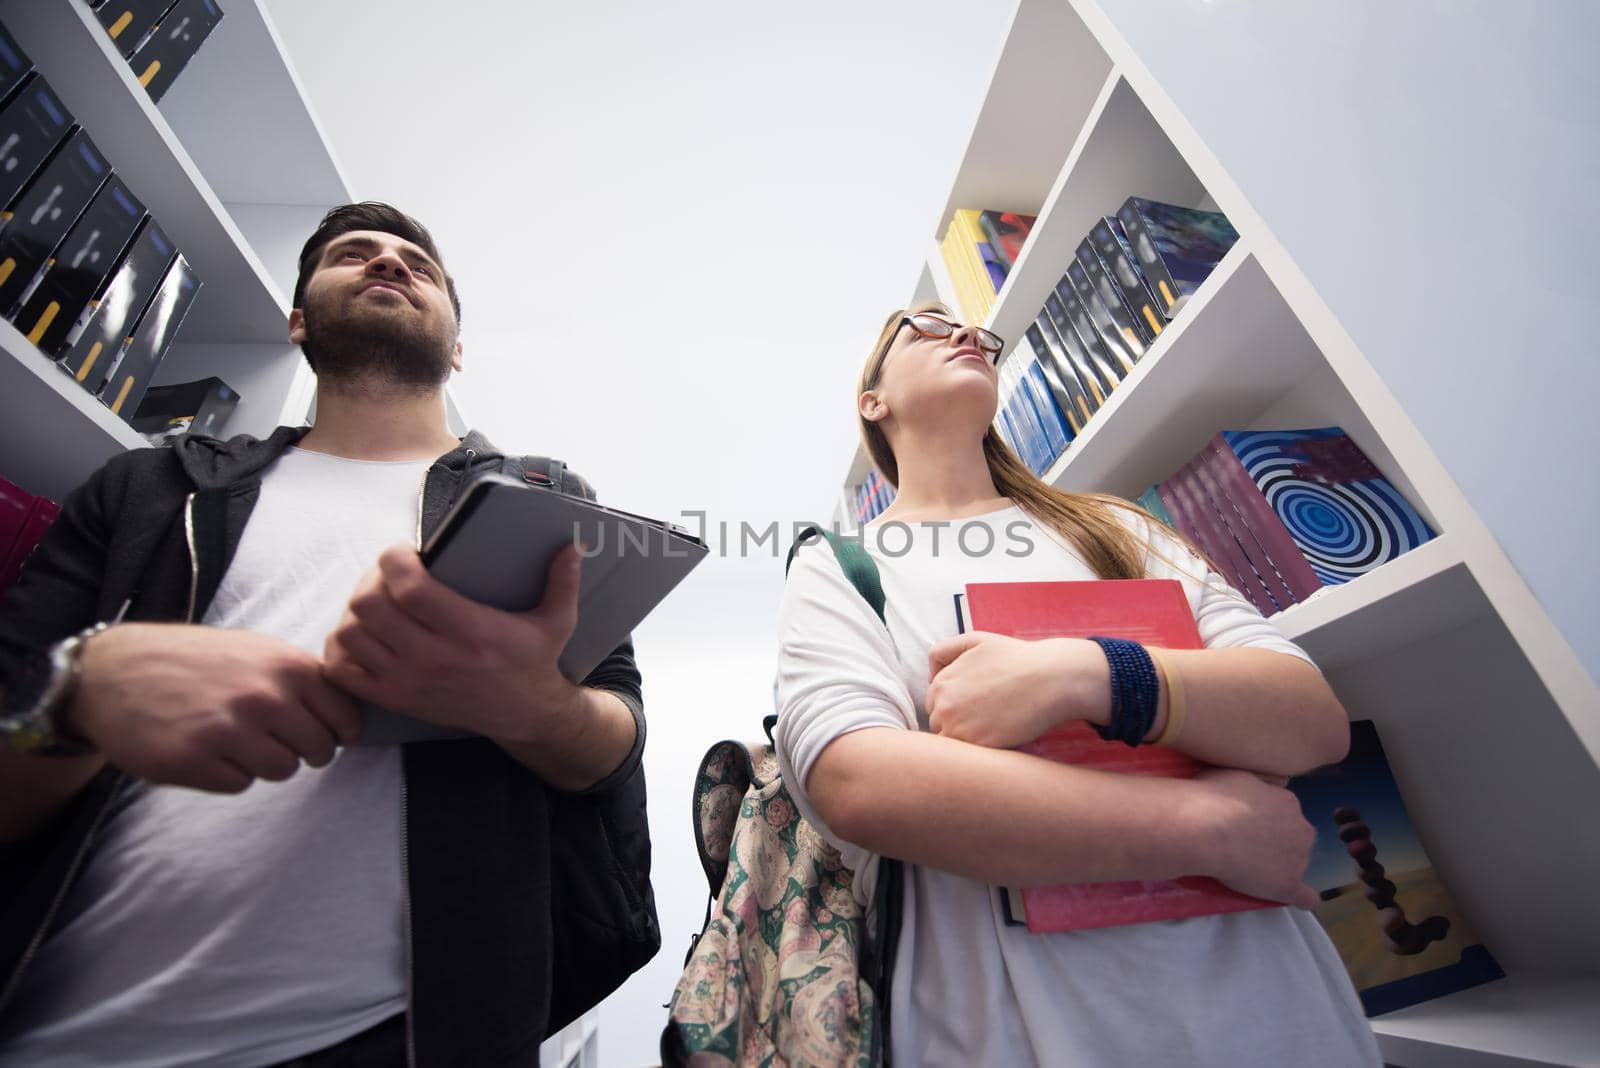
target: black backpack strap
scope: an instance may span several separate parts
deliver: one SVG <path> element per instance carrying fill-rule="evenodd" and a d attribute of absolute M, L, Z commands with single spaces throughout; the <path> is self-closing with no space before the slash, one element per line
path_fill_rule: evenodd
<path fill-rule="evenodd" d="M 886 599 L 877 567 L 858 540 L 846 538 L 835 531 L 813 524 L 800 530 L 788 553 L 785 569 L 786 576 L 800 547 L 820 537 L 827 541 L 847 578 L 880 619 L 886 623 L 885 611 Z"/>
<path fill-rule="evenodd" d="M 513 478 L 535 485 L 552 488 L 562 492 L 564 485 L 565 463 L 559 459 L 533 456 L 526 457 L 506 456 L 501 459 L 501 473 Z"/>

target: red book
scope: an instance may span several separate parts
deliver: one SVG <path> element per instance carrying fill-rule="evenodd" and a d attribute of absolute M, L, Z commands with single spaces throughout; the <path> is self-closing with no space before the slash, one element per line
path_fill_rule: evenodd
<path fill-rule="evenodd" d="M 1181 583 L 1167 579 L 967 584 L 964 605 L 957 606 L 962 627 L 1029 640 L 1052 638 L 1119 637 L 1166 649 L 1202 649 L 1201 639 Z M 1022 920 L 1035 933 L 1107 927 L 1275 907 L 1274 903 L 1241 894 L 1208 877 L 1197 876 L 1165 881 L 1135 881 L 1028 888 L 1007 893 L 1015 920 Z M 1059 761 L 1113 772 L 1191 778 L 1202 765 L 1168 746 L 1133 747 L 1101 739 L 1089 724 L 1075 721 L 1023 747 L 1024 751 Z M 1018 898 L 1023 916 L 1016 916 Z"/>
<path fill-rule="evenodd" d="M 26 515 L 18 528 L 7 555 L 0 563 L 0 596 L 19 578 L 24 563 L 46 530 L 59 514 L 59 507 L 46 497 L 34 497 Z"/>

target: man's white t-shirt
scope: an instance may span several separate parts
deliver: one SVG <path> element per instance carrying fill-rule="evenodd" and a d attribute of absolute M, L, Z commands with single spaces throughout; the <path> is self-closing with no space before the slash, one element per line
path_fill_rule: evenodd
<path fill-rule="evenodd" d="M 1285 908 L 1079 932 L 1037 934 L 1007 924 L 995 888 L 951 873 L 907 865 L 902 937 L 894 967 L 890 1015 L 893 1060 L 909 1065 L 1108 1066 L 1367 1066 L 1381 1064 L 1376 1043 L 1341 960 L 1311 913 Z M 953 598 L 970 582 L 1085 580 L 1096 577 L 1071 545 L 1016 506 L 942 526 L 869 524 L 862 542 L 878 568 L 887 600 L 887 629 L 843 574 L 827 544 L 817 543 L 799 552 L 787 580 L 779 622 L 779 718 L 774 738 L 784 779 L 799 808 L 858 875 L 853 889 L 861 903 L 870 902 L 876 867 L 869 852 L 835 836 L 819 819 L 803 785 L 819 754 L 839 735 L 869 727 L 927 730 L 928 649 L 958 632 Z M 1182 581 L 1206 648 L 1256 646 L 1310 659 L 1170 536 L 1148 562 L 1148 576 Z"/>
<path fill-rule="evenodd" d="M 241 1068 L 275 1064 L 339 1042 L 406 1009 L 407 985 L 404 953 L 400 749 L 389 746 L 345 749 L 324 769 L 305 768 L 283 783 L 258 781 L 236 796 L 162 786 L 136 788 L 104 825 L 92 857 L 64 905 L 63 922 L 31 963 L 0 1039 L 0 1064 L 45 1068 L 94 1065 Z M 291 447 L 265 472 L 258 501 L 204 623 L 271 634 L 319 655 L 357 583 L 385 547 L 415 541 L 422 484 L 430 461 L 361 462 Z"/>

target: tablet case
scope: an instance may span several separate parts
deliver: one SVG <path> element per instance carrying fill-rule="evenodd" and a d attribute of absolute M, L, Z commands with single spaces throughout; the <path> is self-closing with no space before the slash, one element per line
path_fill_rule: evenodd
<path fill-rule="evenodd" d="M 464 597 L 508 611 L 528 611 L 540 604 L 549 563 L 558 551 L 575 540 L 587 546 L 581 574 L 577 628 L 559 659 L 561 671 L 570 681 L 581 682 L 709 553 L 703 541 L 672 525 L 621 511 L 572 495 L 531 485 L 493 473 L 474 482 L 423 547 L 422 557 L 431 574 Z M 467 736 L 461 732 L 438 727 L 374 706 L 367 706 L 360 744 L 383 744 Z"/>

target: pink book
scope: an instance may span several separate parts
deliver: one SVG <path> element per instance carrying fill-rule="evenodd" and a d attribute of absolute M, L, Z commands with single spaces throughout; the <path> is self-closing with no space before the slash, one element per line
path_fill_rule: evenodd
<path fill-rule="evenodd" d="M 1297 600 L 1251 532 L 1236 506 L 1224 491 L 1212 468 L 1216 459 L 1209 445 L 1188 465 L 1219 516 L 1221 522 L 1256 579 L 1267 593 L 1266 602 L 1251 598 L 1265 616 L 1286 608 Z"/>
<path fill-rule="evenodd" d="M 0 595 L 8 590 L 16 581 L 27 558 L 46 530 L 59 514 L 59 507 L 52 501 L 43 497 L 35 497 L 0 569 Z"/>
<path fill-rule="evenodd" d="M 1208 515 L 1209 508 L 1196 496 L 1196 489 L 1186 475 L 1186 469 L 1181 469 L 1156 487 L 1158 492 L 1178 526 L 1210 560 L 1231 586 L 1247 596 L 1253 581 L 1247 582 L 1246 577 L 1239 573 L 1218 537 L 1216 527 L 1218 520 L 1214 512 Z"/>
<path fill-rule="evenodd" d="M 1298 602 L 1305 599 L 1323 586 L 1290 533 L 1223 435 L 1219 434 L 1207 446 L 1213 457 L 1210 467 L 1223 491 L 1236 508 L 1250 532 Z"/>
<path fill-rule="evenodd" d="M 964 604 L 957 603 L 959 626 L 1029 640 L 1060 637 L 1122 637 L 1160 648 L 1197 649 L 1203 646 L 1182 585 L 1172 579 L 967 584 Z M 1271 903 L 1236 892 L 1209 877 L 1193 876 L 1174 880 L 1100 883 L 1026 888 L 1004 892 L 1012 918 L 1038 933 L 1116 926 L 1274 907 Z M 1102 740 L 1088 723 L 1074 722 L 1023 747 L 1024 751 L 1058 761 L 1126 774 L 1191 778 L 1201 765 L 1172 747 L 1134 746 Z"/>

